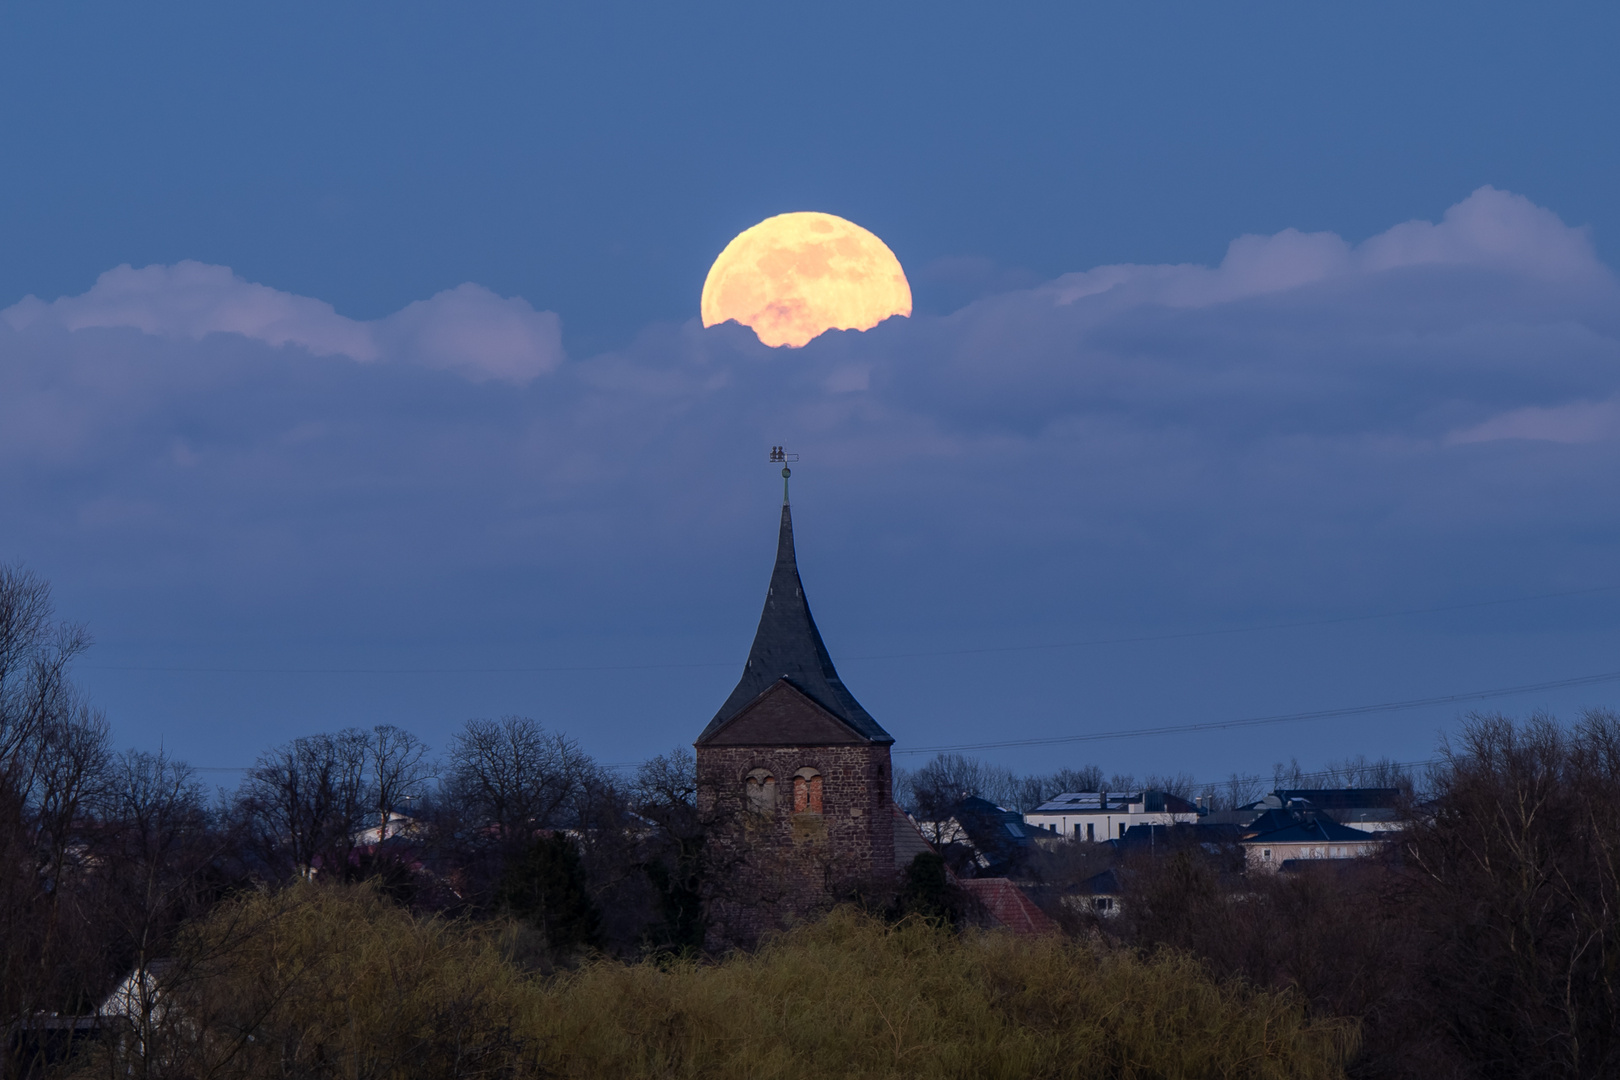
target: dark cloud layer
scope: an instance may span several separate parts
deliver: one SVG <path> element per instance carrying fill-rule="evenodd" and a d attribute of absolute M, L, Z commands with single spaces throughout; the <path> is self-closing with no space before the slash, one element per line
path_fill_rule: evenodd
<path fill-rule="evenodd" d="M 1620 285 L 1583 234 L 1521 197 L 1483 188 L 1434 223 L 1405 223 L 1355 246 L 1327 233 L 1238 238 L 1220 266 L 1109 266 L 983 297 L 958 310 L 822 337 L 800 351 L 766 350 L 739 326 L 652 325 L 621 353 L 564 358 L 555 316 L 467 284 L 369 324 L 201 264 L 113 270 L 82 296 L 20 303 L 0 313 L 0 552 L 47 572 L 101 634 L 106 665 L 329 666 L 699 663 L 739 656 L 756 613 L 775 497 L 763 450 L 779 442 L 803 454 L 795 483 L 811 591 L 838 653 L 1028 644 L 1431 606 L 1620 583 Z M 1269 707 L 1254 683 L 1272 670 L 1231 644 L 1105 663 L 1050 652 L 1034 667 L 962 660 L 932 667 L 870 665 L 851 680 L 904 741 L 960 742 L 986 723 L 1042 731 Z M 1530 609 L 1428 628 L 1429 658 L 1379 651 L 1410 628 L 1256 646 L 1287 657 L 1289 701 L 1456 689 L 1584 672 L 1541 670 L 1538 650 L 1577 667 L 1616 643 L 1613 605 L 1560 614 L 1585 626 L 1578 649 Z M 352 719 L 401 718 L 435 729 L 473 711 L 557 711 L 609 756 L 634 757 L 695 733 L 735 673 L 723 666 L 617 678 L 619 688 L 493 681 L 473 694 L 392 684 L 338 694 Z M 137 674 L 100 676 L 104 699 L 131 737 L 194 739 L 211 758 L 333 718 L 318 689 L 265 691 L 248 676 L 205 693 Z M 1381 746 L 1303 735 L 1302 752 L 1377 752 Z M 1159 748 L 1179 769 L 1213 760 L 1206 749 Z M 1275 750 L 1233 743 L 1231 759 Z"/>

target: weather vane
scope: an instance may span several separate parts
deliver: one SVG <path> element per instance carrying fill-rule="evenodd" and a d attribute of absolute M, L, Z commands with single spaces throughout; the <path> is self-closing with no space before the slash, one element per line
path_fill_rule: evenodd
<path fill-rule="evenodd" d="M 781 446 L 772 446 L 768 460 L 773 463 L 783 463 L 782 474 L 784 482 L 784 505 L 788 504 L 788 480 L 792 473 L 786 463 L 799 461 L 798 453 L 789 453 Z"/>

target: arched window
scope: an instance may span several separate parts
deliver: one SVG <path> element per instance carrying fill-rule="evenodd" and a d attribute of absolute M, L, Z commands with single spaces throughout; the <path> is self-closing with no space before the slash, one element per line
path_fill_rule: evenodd
<path fill-rule="evenodd" d="M 766 769 L 755 769 L 748 774 L 745 783 L 748 809 L 757 812 L 769 812 L 775 810 L 777 799 L 777 781 Z"/>
<path fill-rule="evenodd" d="M 794 813 L 814 813 L 819 814 L 823 812 L 823 781 L 820 773 L 811 768 L 799 769 L 793 780 L 794 806 Z"/>

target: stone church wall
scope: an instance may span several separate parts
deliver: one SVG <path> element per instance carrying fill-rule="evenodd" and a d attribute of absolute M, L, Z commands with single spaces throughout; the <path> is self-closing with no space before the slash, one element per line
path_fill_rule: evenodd
<path fill-rule="evenodd" d="M 889 747 L 881 743 L 829 746 L 700 746 L 697 750 L 699 812 L 711 826 L 705 852 L 709 862 L 711 946 L 751 945 L 761 933 L 822 910 L 864 883 L 888 883 L 894 876 L 891 767 Z M 795 813 L 795 780 L 801 781 L 801 801 L 807 802 L 819 777 L 821 812 L 810 806 Z"/>

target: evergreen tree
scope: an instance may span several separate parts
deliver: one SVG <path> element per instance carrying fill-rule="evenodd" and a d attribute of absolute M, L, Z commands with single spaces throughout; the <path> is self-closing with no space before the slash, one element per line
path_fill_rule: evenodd
<path fill-rule="evenodd" d="M 558 832 L 538 837 L 524 850 L 508 863 L 497 890 L 497 900 L 504 910 L 537 928 L 553 950 L 564 951 L 597 944 L 600 915 L 586 888 L 585 873 L 578 849 L 569 837 Z"/>

